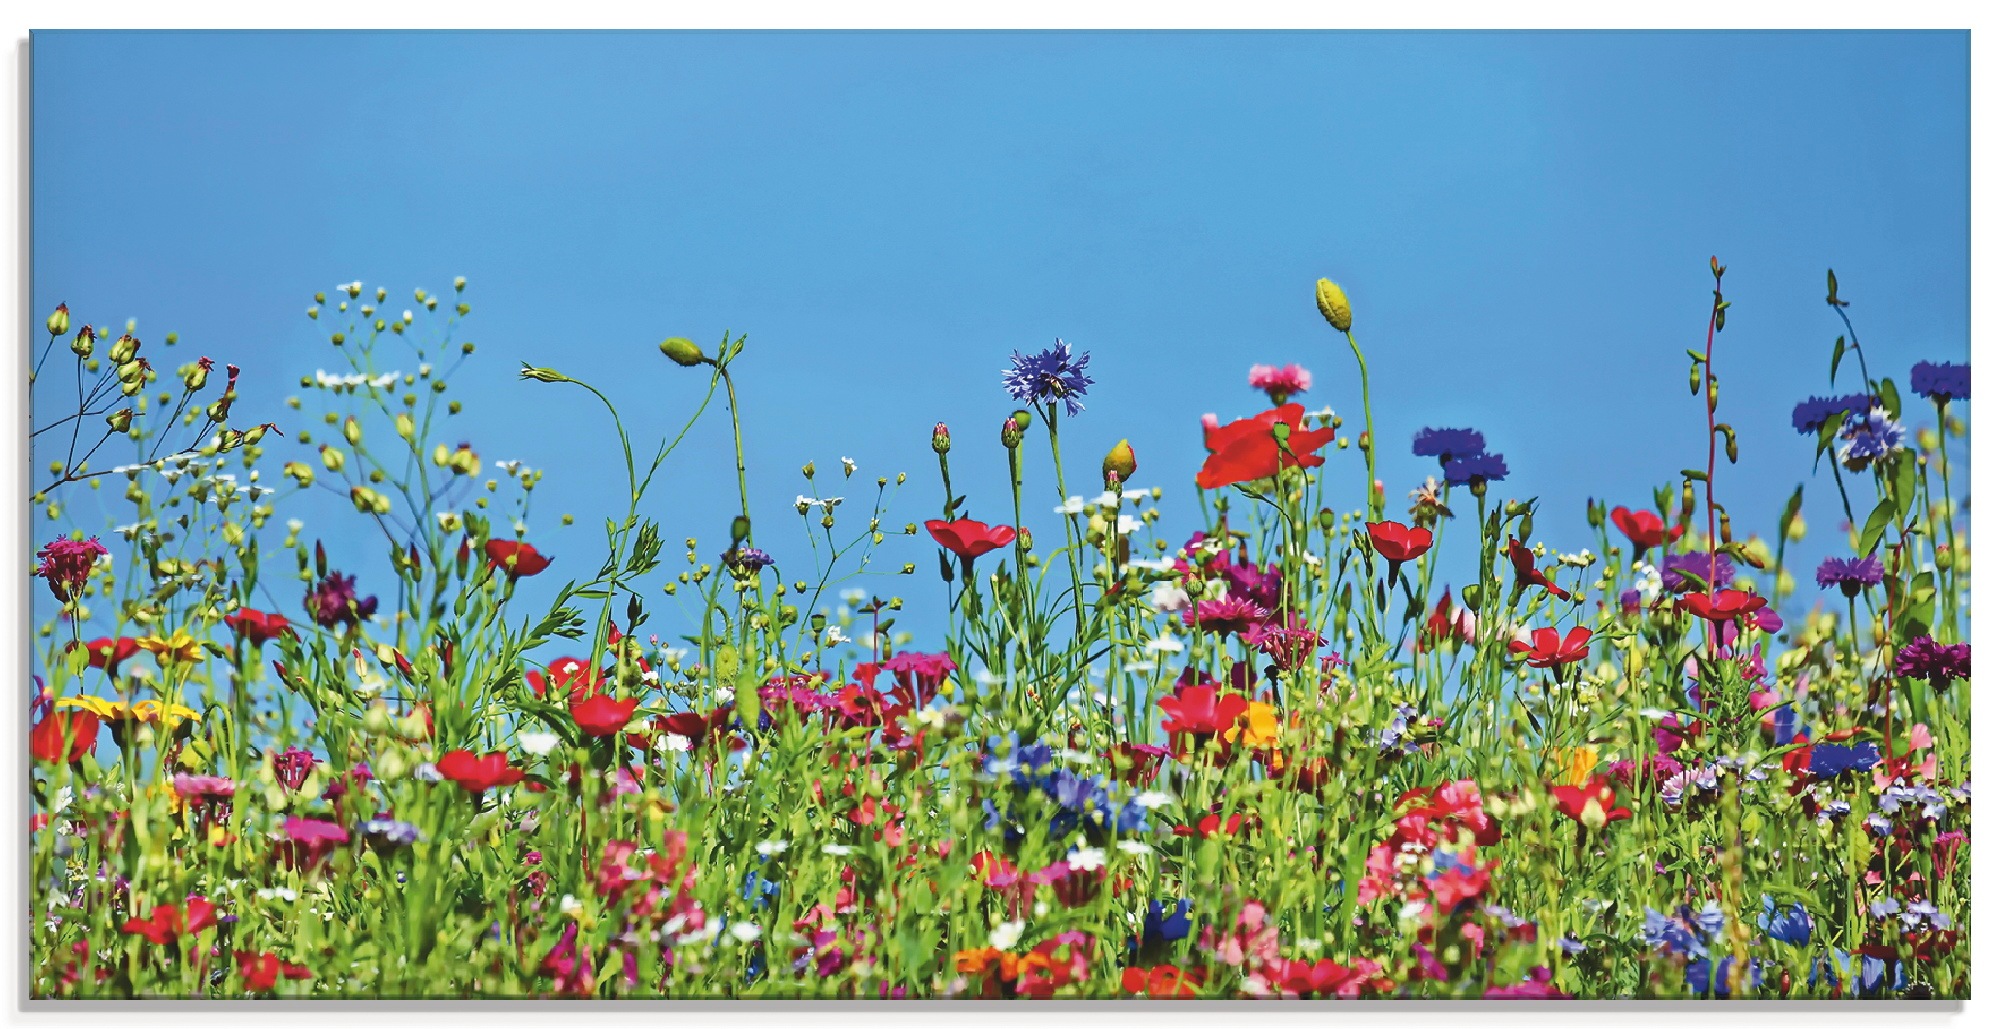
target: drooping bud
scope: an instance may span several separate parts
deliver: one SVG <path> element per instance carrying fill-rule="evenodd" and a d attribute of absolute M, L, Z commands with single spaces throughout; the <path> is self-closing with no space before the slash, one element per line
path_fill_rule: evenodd
<path fill-rule="evenodd" d="M 55 309 L 47 318 L 46 325 L 50 337 L 57 337 L 67 333 L 70 325 L 70 313 L 65 303 L 59 303 Z"/>
<path fill-rule="evenodd" d="M 1108 487 L 1115 475 L 1118 482 L 1129 482 L 1137 467 L 1136 455 L 1128 440 L 1122 439 L 1105 455 L 1102 464 L 1102 471 Z"/>
<path fill-rule="evenodd" d="M 1340 286 L 1327 279 L 1323 278 L 1318 280 L 1316 290 L 1316 301 L 1321 314 L 1334 329 L 1344 333 L 1350 330 L 1352 325 L 1352 315 L 1349 301 Z"/>
<path fill-rule="evenodd" d="M 664 340 L 659 346 L 660 351 L 679 366 L 686 367 L 693 367 L 707 362 L 707 358 L 699 346 L 690 340 L 678 336 Z"/>
<path fill-rule="evenodd" d="M 941 421 L 935 424 L 931 441 L 934 452 L 940 455 L 944 455 L 948 453 L 951 447 L 951 438 L 947 425 Z"/>

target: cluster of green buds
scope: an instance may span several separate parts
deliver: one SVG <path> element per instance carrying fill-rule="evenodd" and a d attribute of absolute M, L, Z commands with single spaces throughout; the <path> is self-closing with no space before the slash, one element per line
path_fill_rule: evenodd
<path fill-rule="evenodd" d="M 480 473 L 482 466 L 481 460 L 468 444 L 461 443 L 456 449 L 447 449 L 444 444 L 439 444 L 433 449 L 432 460 L 435 465 L 449 468 L 457 475 L 473 476 Z"/>
<path fill-rule="evenodd" d="M 1026 410 L 1017 410 L 1004 420 L 1001 429 L 1001 441 L 1006 448 L 1012 450 L 1019 447 L 1025 436 L 1025 432 L 1032 423 L 1032 416 Z"/>
<path fill-rule="evenodd" d="M 358 512 L 365 514 L 386 515 L 391 511 L 390 499 L 380 492 L 364 486 L 357 486 L 350 488 L 350 498 Z"/>

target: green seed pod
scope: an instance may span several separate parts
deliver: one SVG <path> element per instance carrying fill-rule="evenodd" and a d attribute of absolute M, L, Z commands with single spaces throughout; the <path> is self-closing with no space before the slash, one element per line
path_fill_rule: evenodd
<path fill-rule="evenodd" d="M 58 337 L 67 333 L 70 325 L 70 312 L 65 303 L 59 303 L 55 309 L 48 317 L 46 321 L 46 327 L 51 337 Z"/>

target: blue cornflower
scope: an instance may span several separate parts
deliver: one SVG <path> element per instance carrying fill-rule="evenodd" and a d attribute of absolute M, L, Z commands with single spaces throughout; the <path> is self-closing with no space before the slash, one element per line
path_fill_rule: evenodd
<path fill-rule="evenodd" d="M 1059 400 L 1065 404 L 1069 415 L 1074 416 L 1084 408 L 1080 401 L 1093 381 L 1084 371 L 1090 358 L 1088 353 L 1073 358 L 1068 344 L 1058 338 L 1052 348 L 1030 356 L 1016 352 L 1011 355 L 1012 367 L 1003 373 L 1003 384 L 1010 396 L 1020 403 L 1037 405 Z"/>
<path fill-rule="evenodd" d="M 1702 994 L 1713 994 L 1716 998 L 1725 999 L 1729 997 L 1729 980 L 1734 957 L 1725 957 L 1713 963 L 1705 957 L 1689 962 L 1685 970 L 1685 979 L 1690 989 Z M 1761 971 L 1757 960 L 1751 959 L 1743 977 L 1743 985 L 1754 990 L 1761 985 Z"/>
<path fill-rule="evenodd" d="M 746 902 L 750 902 L 757 910 L 769 907 L 770 899 L 780 892 L 779 884 L 765 878 L 755 871 L 748 871 L 745 875 L 740 895 Z"/>
<path fill-rule="evenodd" d="M 1150 902 L 1144 919 L 1142 933 L 1142 946 L 1171 943 L 1186 938 L 1192 930 L 1191 910 L 1192 906 L 1190 900 L 1182 899 L 1177 901 L 1170 912 L 1164 902 L 1156 900 Z"/>
<path fill-rule="evenodd" d="M 1859 558 L 1846 558 L 1830 557 L 1821 563 L 1816 572 L 1816 581 L 1822 589 L 1839 586 L 1845 596 L 1851 598 L 1857 596 L 1863 587 L 1878 585 L 1884 580 L 1885 568 L 1875 554 L 1871 553 Z"/>
<path fill-rule="evenodd" d="M 1735 570 L 1731 558 L 1719 553 L 1712 555 L 1706 551 L 1666 555 L 1659 568 L 1663 585 L 1672 592 L 1706 591 L 1730 583 L 1735 577 Z"/>
<path fill-rule="evenodd" d="M 1954 399 L 1970 399 L 1970 364 L 1963 364 L 1922 361 L 1913 366 L 1910 375 L 1910 385 L 1913 393 L 1925 396 L 1935 401 Z"/>
<path fill-rule="evenodd" d="M 1883 408 L 1872 408 L 1865 414 L 1850 414 L 1839 434 L 1842 441 L 1838 451 L 1841 462 L 1853 470 L 1858 470 L 1871 462 L 1902 449 L 1906 431 L 1901 423 L 1890 417 Z"/>
<path fill-rule="evenodd" d="M 1668 953 L 1685 956 L 1704 956 L 1707 946 L 1724 926 L 1724 915 L 1714 901 L 1698 912 L 1682 904 L 1673 914 L 1664 914 L 1648 907 L 1645 913 L 1644 939 L 1651 945 L 1665 949 Z"/>
<path fill-rule="evenodd" d="M 1808 771 L 1816 777 L 1830 777 L 1845 772 L 1865 770 L 1874 767 L 1880 760 L 1879 750 L 1874 742 L 1865 741 L 1851 744 L 1820 743 L 1813 745 Z"/>
<path fill-rule="evenodd" d="M 1828 398 L 1814 396 L 1796 405 L 1792 415 L 1792 423 L 1796 431 L 1803 435 L 1810 435 L 1818 432 L 1827 419 L 1850 414 L 1865 414 L 1875 403 L 1875 398 L 1868 394 L 1852 394 L 1847 396 Z"/>
<path fill-rule="evenodd" d="M 1796 945 L 1803 945 L 1809 942 L 1813 923 L 1809 913 L 1803 904 L 1797 903 L 1782 911 L 1778 910 L 1774 899 L 1767 895 L 1762 898 L 1765 913 L 1759 917 L 1758 924 L 1773 940 Z"/>
<path fill-rule="evenodd" d="M 1412 447 L 1412 455 L 1420 457 L 1436 457 L 1442 466 L 1455 458 L 1474 457 L 1485 454 L 1485 442 L 1482 432 L 1470 429 L 1450 429 L 1424 428 L 1415 435 Z"/>
<path fill-rule="evenodd" d="M 1481 453 L 1463 457 L 1454 457 L 1443 464 L 1443 472 L 1448 482 L 1453 485 L 1464 485 L 1476 481 L 1491 482 L 1504 480 L 1509 472 L 1503 455 Z"/>
<path fill-rule="evenodd" d="M 417 826 L 408 822 L 382 817 L 368 819 L 361 827 L 361 835 L 375 841 L 393 846 L 408 846 L 421 840 L 421 832 Z"/>

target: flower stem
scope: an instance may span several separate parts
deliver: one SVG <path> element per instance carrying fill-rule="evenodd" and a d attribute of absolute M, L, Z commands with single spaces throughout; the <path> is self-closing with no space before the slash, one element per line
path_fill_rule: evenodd
<path fill-rule="evenodd" d="M 1374 430 L 1369 390 L 1368 368 L 1363 353 L 1350 329 L 1343 333 L 1357 361 L 1364 413 L 1364 427 L 1366 442 L 1363 448 L 1367 468 L 1366 505 L 1371 521 L 1382 520 L 1384 506 L 1383 499 L 1378 495 L 1375 456 L 1378 441 Z"/>

